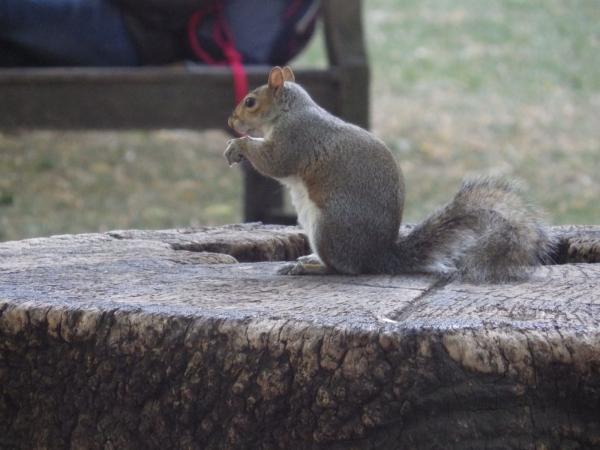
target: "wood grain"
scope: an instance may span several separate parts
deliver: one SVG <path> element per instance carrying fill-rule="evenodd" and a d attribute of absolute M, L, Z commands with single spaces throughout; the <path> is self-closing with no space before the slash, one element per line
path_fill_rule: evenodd
<path fill-rule="evenodd" d="M 219 228 L 154 231 L 127 231 L 25 240 L 0 244 L 0 448 L 307 448 L 311 449 L 372 448 L 594 448 L 600 444 L 600 424 L 596 415 L 600 404 L 600 264 L 570 263 L 539 268 L 526 283 L 486 286 L 448 282 L 427 276 L 275 276 L 283 261 L 305 251 L 305 239 L 297 228 L 248 225 Z M 597 227 L 558 228 L 566 255 L 598 254 Z M 271 262 L 235 262 L 232 253 L 241 259 L 260 255 Z"/>

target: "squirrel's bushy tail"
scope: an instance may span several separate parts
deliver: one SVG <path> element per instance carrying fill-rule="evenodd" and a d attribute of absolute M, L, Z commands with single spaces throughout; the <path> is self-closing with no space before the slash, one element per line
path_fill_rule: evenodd
<path fill-rule="evenodd" d="M 522 279 L 528 276 L 532 267 L 550 262 L 550 255 L 557 242 L 551 231 L 532 214 L 517 193 L 515 183 L 488 177 L 472 177 L 464 180 L 458 192 L 451 201 L 414 228 L 409 234 L 398 241 L 394 258 L 400 272 L 423 272 L 452 275 L 471 282 L 482 283 L 500 283 Z"/>

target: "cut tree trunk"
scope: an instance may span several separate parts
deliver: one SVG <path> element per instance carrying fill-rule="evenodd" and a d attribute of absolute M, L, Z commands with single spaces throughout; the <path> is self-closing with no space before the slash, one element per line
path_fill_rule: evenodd
<path fill-rule="evenodd" d="M 563 241 L 554 258 L 561 264 L 541 267 L 524 283 L 485 286 L 448 282 L 429 276 L 284 276 L 274 274 L 284 260 L 292 260 L 308 251 L 306 239 L 297 228 L 240 225 L 216 228 L 157 231 L 128 231 L 34 239 L 0 244 L 0 449 L 455 449 L 551 449 L 600 448 L 600 264 L 600 243 L 600 227 L 557 227 Z"/>

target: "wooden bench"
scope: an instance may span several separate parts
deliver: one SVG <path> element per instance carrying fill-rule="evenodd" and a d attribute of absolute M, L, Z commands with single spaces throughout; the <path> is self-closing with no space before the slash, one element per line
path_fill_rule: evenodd
<path fill-rule="evenodd" d="M 228 68 L 200 66 L 184 67 L 87 68 L 20 68 L 0 69 L 0 129 L 113 130 L 172 128 L 196 130 L 226 128 L 228 117 L 234 106 L 233 78 Z M 322 107 L 348 121 L 367 128 L 369 124 L 369 70 L 363 39 L 361 8 L 361 0 L 323 0 L 322 10 L 329 67 L 325 70 L 296 70 L 296 77 Z M 287 217 L 282 213 L 283 197 L 280 185 L 248 169 L 245 173 L 244 217 L 246 221 L 261 221 L 265 223 L 295 223 L 295 217 Z M 247 70 L 250 86 L 255 87 L 266 81 L 270 67 L 248 66 Z"/>

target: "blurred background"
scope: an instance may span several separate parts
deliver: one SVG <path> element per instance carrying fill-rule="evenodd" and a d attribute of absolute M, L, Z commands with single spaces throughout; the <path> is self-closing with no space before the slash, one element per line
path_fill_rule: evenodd
<path fill-rule="evenodd" d="M 465 174 L 486 172 L 518 179 L 528 197 L 545 212 L 545 219 L 552 224 L 600 224 L 600 2 L 590 0 L 364 0 L 364 20 L 371 67 L 371 130 L 390 146 L 405 173 L 407 192 L 405 222 L 417 222 L 452 196 Z M 241 221 L 242 175 L 238 167 L 229 168 L 222 154 L 229 136 L 219 131 L 201 132 L 160 130 L 153 132 L 49 132 L 0 133 L 0 241 L 68 233 L 99 232 L 115 229 L 156 229 L 232 223 Z M 318 32 L 307 50 L 292 63 L 292 67 L 326 67 L 322 32 Z"/>

